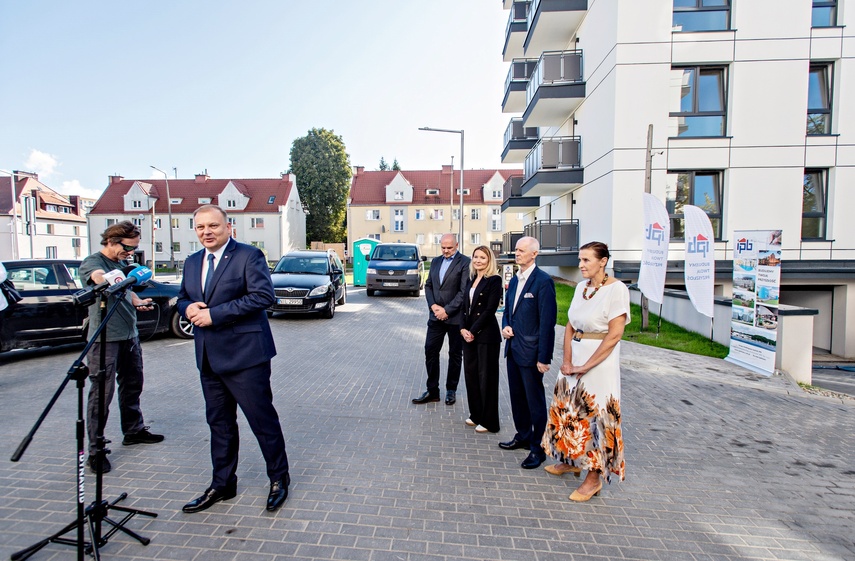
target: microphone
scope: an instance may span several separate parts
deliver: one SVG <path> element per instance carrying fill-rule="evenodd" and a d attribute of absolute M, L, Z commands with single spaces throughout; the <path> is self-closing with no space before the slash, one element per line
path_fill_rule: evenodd
<path fill-rule="evenodd" d="M 152 271 L 148 267 L 138 266 L 129 271 L 127 278 L 109 287 L 105 292 L 110 295 L 122 290 L 126 287 L 143 283 L 151 279 L 153 275 Z"/>
<path fill-rule="evenodd" d="M 96 295 L 101 293 L 106 289 L 120 282 L 124 281 L 131 272 L 141 266 L 135 263 L 125 267 L 120 270 L 114 270 L 104 273 L 103 277 L 105 280 L 101 283 L 79 291 L 72 295 L 73 302 L 77 305 L 85 306 L 94 302 Z"/>

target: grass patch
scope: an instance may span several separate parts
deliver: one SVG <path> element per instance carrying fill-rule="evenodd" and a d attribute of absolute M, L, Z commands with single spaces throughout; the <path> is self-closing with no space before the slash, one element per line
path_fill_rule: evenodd
<path fill-rule="evenodd" d="M 641 332 L 641 306 L 631 303 L 631 323 L 626 326 L 622 339 L 651 346 L 717 358 L 724 358 L 728 353 L 727 347 L 711 340 L 702 335 L 688 331 L 666 320 L 662 320 L 660 332 L 656 335 L 656 328 L 659 318 L 656 314 L 649 312 L 649 326 L 647 331 Z M 567 312 L 575 290 L 574 286 L 558 282 L 556 286 L 556 293 L 558 309 L 557 324 L 564 326 L 567 322 Z"/>

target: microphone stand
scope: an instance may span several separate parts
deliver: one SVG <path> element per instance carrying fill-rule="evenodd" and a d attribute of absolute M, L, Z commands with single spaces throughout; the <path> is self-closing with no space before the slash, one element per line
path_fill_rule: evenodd
<path fill-rule="evenodd" d="M 77 561 L 83 561 L 86 554 L 92 555 L 96 561 L 100 560 L 99 548 L 103 547 L 116 532 L 121 531 L 145 545 L 150 544 L 150 539 L 139 535 L 124 526 L 136 514 L 157 518 L 155 513 L 116 505 L 127 497 L 127 493 L 122 493 L 110 503 L 103 499 L 103 474 L 101 468 L 103 460 L 110 452 L 105 446 L 107 441 L 104 437 L 106 358 L 106 325 L 124 297 L 126 289 L 116 292 L 117 299 L 107 312 L 108 295 L 102 291 L 100 298 L 100 324 L 78 358 L 74 361 L 65 378 L 32 428 L 11 457 L 11 461 L 17 462 L 31 442 L 33 437 L 70 380 L 76 380 L 78 413 L 76 424 L 77 461 L 76 470 L 77 518 L 57 532 L 30 546 L 11 555 L 11 561 L 25 560 L 50 543 L 77 546 Z M 85 499 L 84 484 L 86 463 L 84 388 L 89 371 L 83 361 L 97 339 L 100 343 L 100 362 L 98 386 L 98 396 L 99 400 L 95 463 L 96 479 L 96 497 L 94 502 L 84 508 Z M 118 522 L 108 517 L 110 509 L 125 513 Z M 102 536 L 101 529 L 102 521 L 112 526 L 106 534 Z M 76 528 L 77 532 L 76 539 L 61 537 Z M 89 532 L 89 541 L 85 540 L 85 529 Z"/>

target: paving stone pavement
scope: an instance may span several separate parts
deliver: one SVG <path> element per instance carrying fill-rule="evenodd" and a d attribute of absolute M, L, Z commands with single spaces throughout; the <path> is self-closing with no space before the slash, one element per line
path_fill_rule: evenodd
<path fill-rule="evenodd" d="M 276 317 L 271 321 L 280 354 L 273 360 L 273 389 L 286 436 L 293 477 L 289 499 L 277 514 L 264 511 L 267 484 L 262 456 L 242 416 L 239 496 L 199 514 L 182 514 L 181 507 L 209 484 L 208 432 L 191 343 L 165 337 L 143 343 L 147 377 L 142 409 L 153 431 L 166 434 L 165 443 L 122 447 L 115 404 L 108 426 L 114 470 L 105 476 L 105 498 L 128 492 L 124 505 L 157 512 L 157 519 L 135 517 L 127 526 L 152 539 L 147 547 L 124 535 L 114 535 L 100 553 L 108 560 L 364 560 L 368 561 L 495 560 L 855 560 L 855 406 L 849 402 L 805 394 L 782 377 L 762 377 L 723 361 L 623 343 L 623 404 L 627 478 L 588 503 L 577 504 L 566 499 L 577 483 L 518 467 L 526 453 L 501 451 L 496 443 L 514 435 L 503 365 L 500 404 L 503 425 L 499 435 L 478 434 L 466 426 L 466 392 L 461 381 L 457 405 L 409 403 L 424 387 L 423 344 L 427 311 L 424 299 L 397 296 L 366 298 L 364 290 L 349 288 L 348 301 L 332 320 Z M 74 518 L 74 426 L 77 393 L 73 383 L 66 388 L 19 463 L 7 461 L 59 385 L 80 349 L 0 356 L 0 453 L 0 556 L 4 558 L 54 532 Z M 31 559 L 73 559 L 73 548 L 52 543 Z M 87 476 L 87 502 L 94 499 L 94 477 Z M 555 370 L 545 377 L 544 391 L 550 392 Z"/>

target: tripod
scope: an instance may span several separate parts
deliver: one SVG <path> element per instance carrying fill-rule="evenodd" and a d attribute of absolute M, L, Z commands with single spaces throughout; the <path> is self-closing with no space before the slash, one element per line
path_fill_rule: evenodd
<path fill-rule="evenodd" d="M 77 547 L 77 561 L 83 561 L 85 554 L 91 554 L 96 561 L 100 560 L 99 548 L 103 547 L 116 532 L 121 531 L 145 545 L 150 544 L 150 539 L 139 535 L 125 527 L 126 522 L 137 514 L 152 517 L 158 516 L 154 513 L 116 505 L 127 497 L 127 493 L 121 493 L 112 503 L 103 499 L 103 482 L 102 463 L 109 451 L 105 447 L 107 442 L 103 434 L 105 421 L 106 337 L 107 322 L 125 297 L 125 291 L 119 291 L 112 306 L 106 314 L 108 295 L 102 291 L 100 302 L 100 324 L 78 358 L 74 361 L 65 378 L 32 428 L 11 457 L 11 461 L 18 462 L 38 429 L 70 380 L 75 380 L 77 387 L 77 404 L 76 437 L 77 451 L 76 474 L 77 487 L 76 492 L 77 518 L 57 532 L 28 547 L 11 555 L 11 561 L 25 560 L 51 542 Z M 90 349 L 100 337 L 100 362 L 98 388 L 99 399 L 95 462 L 96 480 L 96 497 L 94 502 L 86 507 L 84 487 L 86 455 L 84 389 L 89 370 L 83 361 Z M 118 522 L 108 517 L 111 509 L 124 514 Z M 62 536 L 77 529 L 76 539 Z M 112 527 L 102 536 L 102 522 Z M 85 540 L 85 533 L 88 529 L 89 541 Z"/>

